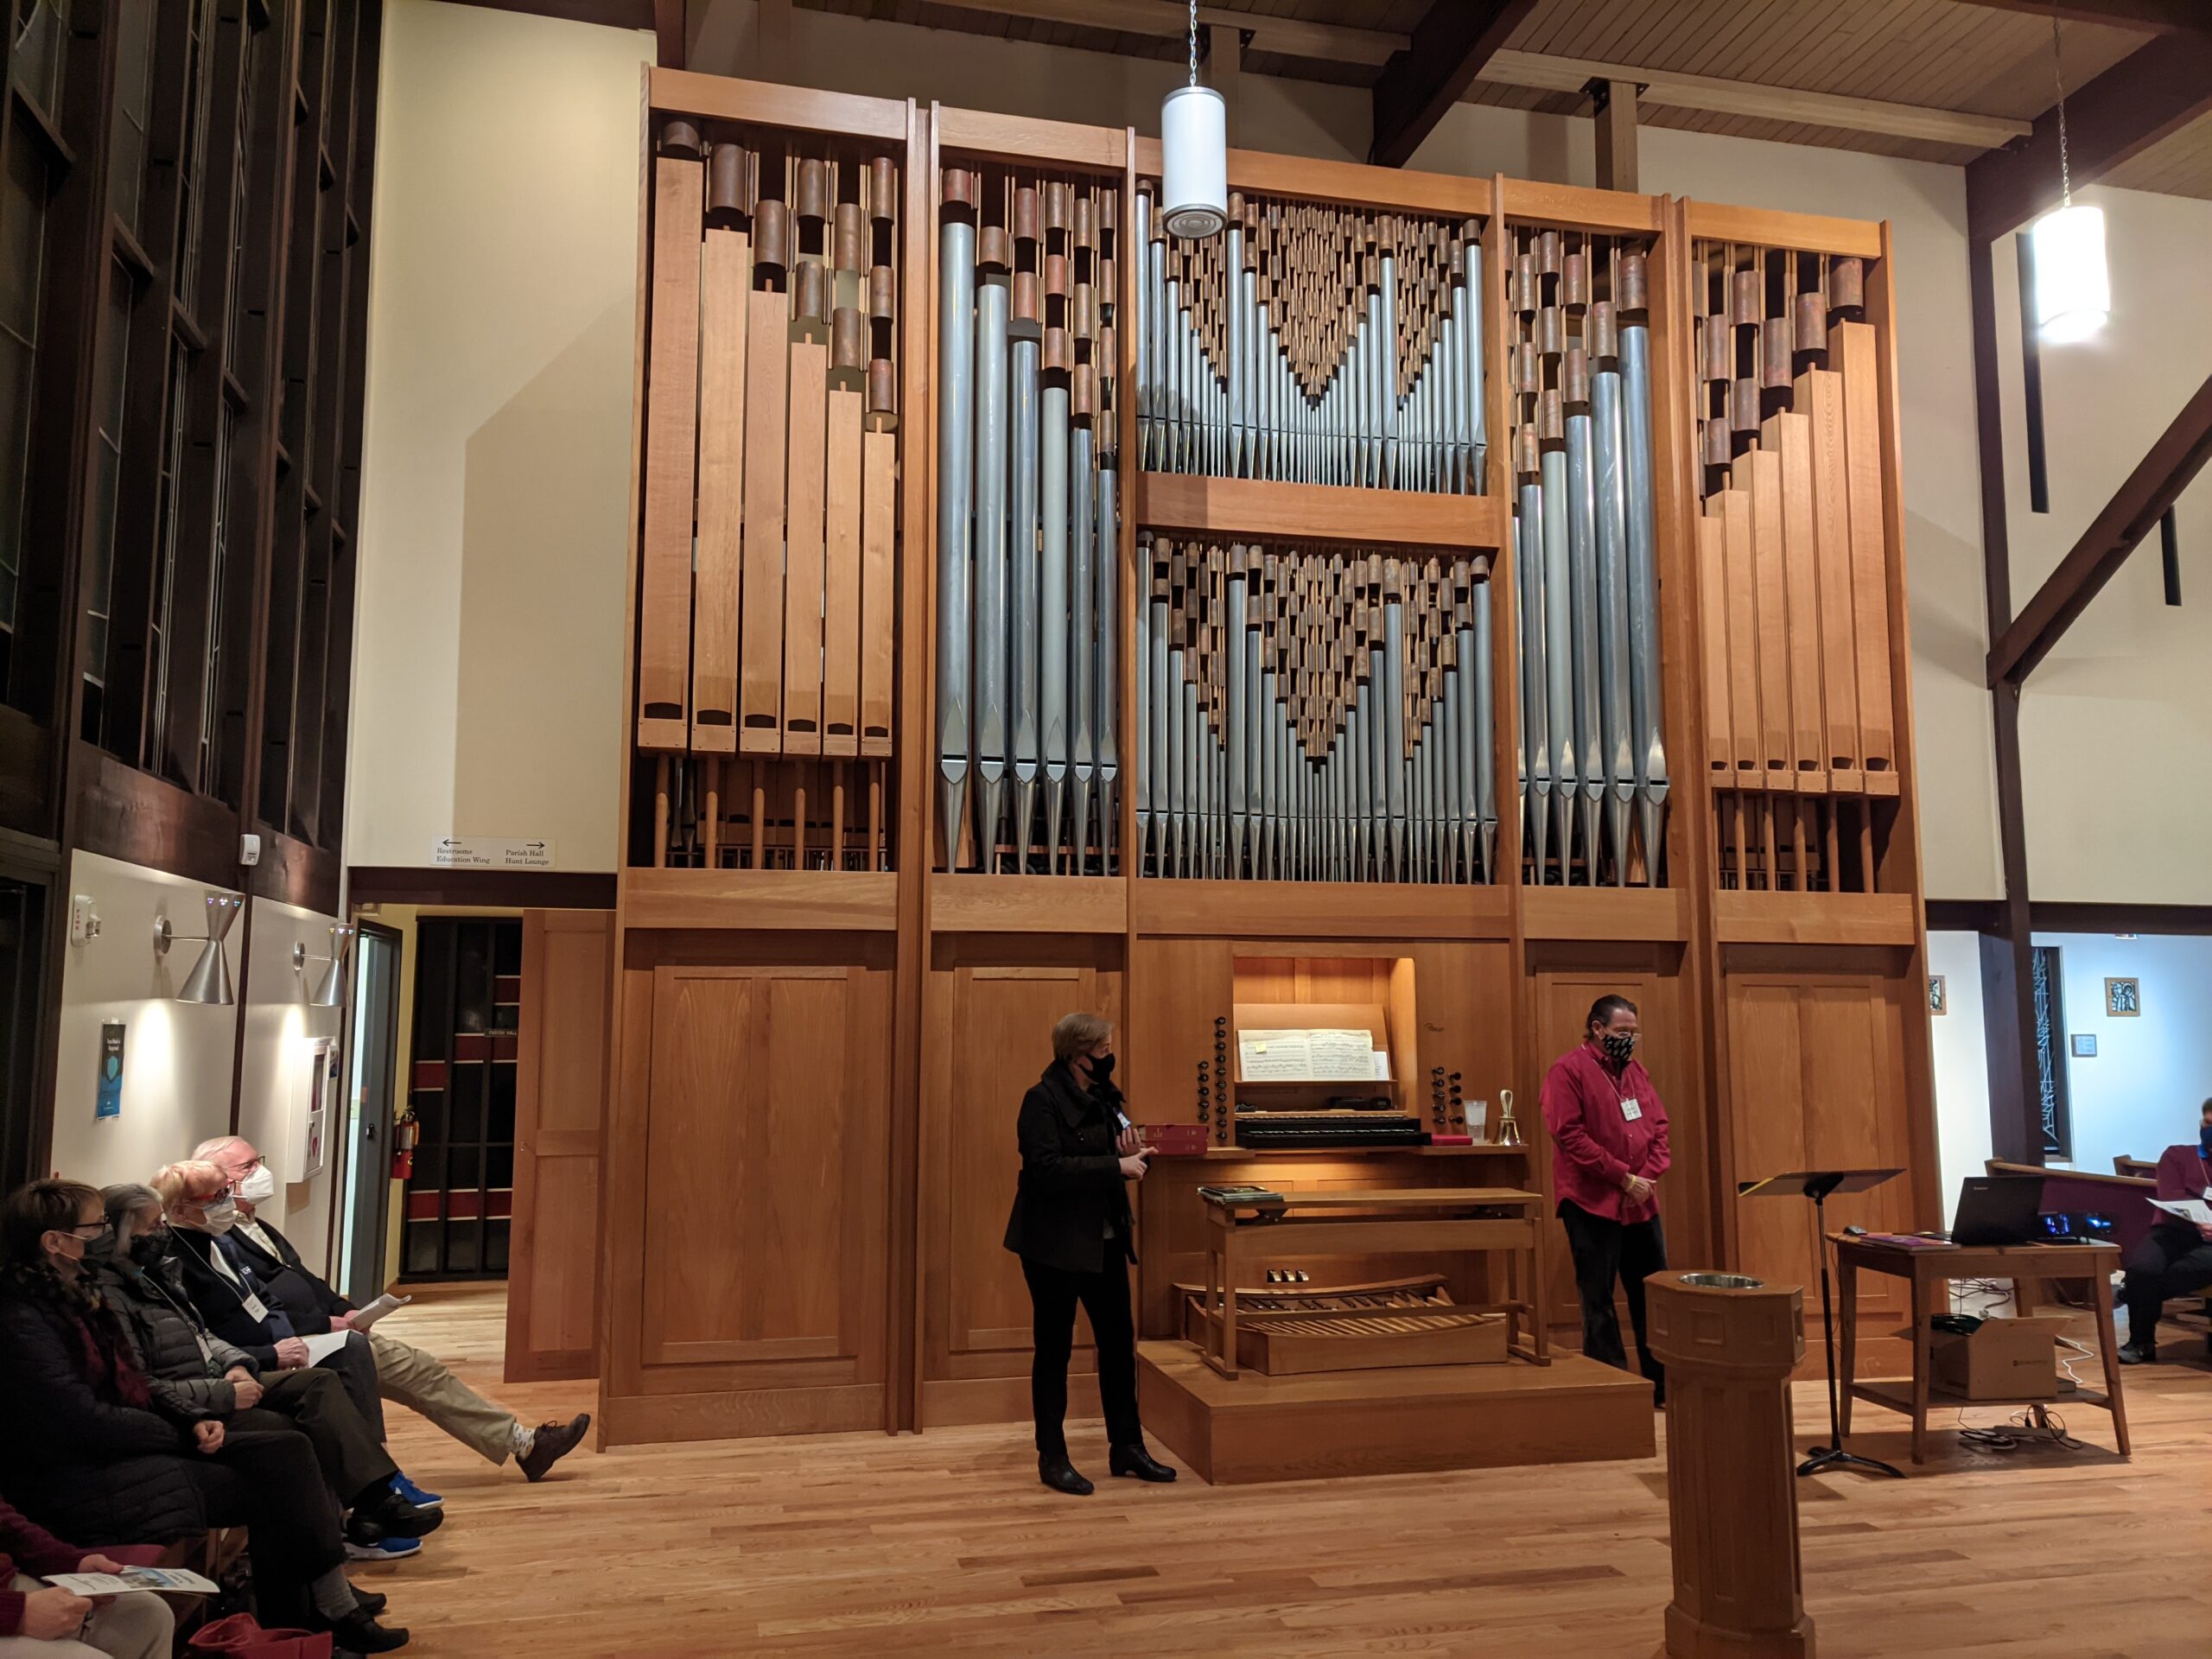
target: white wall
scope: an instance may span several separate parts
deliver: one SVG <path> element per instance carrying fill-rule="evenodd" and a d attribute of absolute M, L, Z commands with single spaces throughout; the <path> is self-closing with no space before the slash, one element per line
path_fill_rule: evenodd
<path fill-rule="evenodd" d="M 2202 476 L 2177 503 L 2183 607 L 2164 606 L 2155 530 L 2028 680 L 2022 702 L 2023 781 L 2031 893 L 2038 900 L 2212 903 L 2212 868 L 2202 857 L 2203 827 L 2212 811 L 2212 721 L 2205 718 L 2204 662 L 2212 645 L 2212 481 Z M 2047 516 L 2030 511 L 2019 353 L 2016 252 L 2009 237 L 1995 248 L 2013 605 L 2023 607 L 2212 369 L 2212 308 L 2205 306 L 2203 273 L 2212 263 L 2212 202 L 2099 188 L 2081 194 L 2106 210 L 2113 310 L 2107 327 L 2089 341 L 2041 353 L 2051 504 Z M 2112 810 L 2120 791 L 2132 804 L 2123 815 Z"/>
<path fill-rule="evenodd" d="M 307 1001 L 323 965 L 310 962 L 304 975 L 295 970 L 291 958 L 296 943 L 317 957 L 329 954 L 332 918 L 264 899 L 255 899 L 245 1008 L 245 1039 L 240 1070 L 239 1131 L 262 1152 L 280 1181 L 276 1198 L 260 1212 L 281 1229 L 312 1267 L 320 1269 L 327 1256 L 330 1198 L 345 1127 L 340 1084 L 325 1084 L 330 1104 L 322 1173 L 306 1182 L 290 1183 L 288 1176 L 303 1160 L 306 1143 L 304 1077 L 311 1066 L 313 1040 L 340 1036 L 343 1010 L 310 1008 Z"/>
<path fill-rule="evenodd" d="M 450 834 L 547 838 L 560 869 L 610 869 L 615 861 L 636 249 L 639 62 L 651 55 L 651 35 L 429 0 L 395 0 L 385 8 L 372 241 L 359 588 L 346 854 L 354 865 L 427 865 L 435 840 Z"/>
<path fill-rule="evenodd" d="M 1949 1224 L 1961 1177 L 1980 1173 L 1993 1153 L 1986 1046 L 1978 936 L 1970 932 L 1932 931 L 1928 936 L 1929 973 L 1945 978 L 1946 1012 L 1931 1019 L 1933 1071 L 1937 1121 L 1939 1167 L 1945 1223 Z"/>
<path fill-rule="evenodd" d="M 2212 1095 L 2212 1048 L 2204 1042 L 2206 997 L 2212 993 L 2212 938 L 2148 935 L 2126 939 L 2106 934 L 2037 934 L 2033 943 L 2061 948 L 2065 1021 L 2069 1033 L 2090 1033 L 2097 1039 L 2097 1057 L 2067 1059 L 2074 1167 L 2109 1173 L 2115 1154 L 2154 1160 L 2166 1147 L 2196 1140 L 2201 1101 Z M 2113 1018 L 2106 1014 L 2106 977 L 2137 977 L 2141 986 L 2141 1015 Z"/>
<path fill-rule="evenodd" d="M 91 896 L 101 925 L 98 938 L 68 948 L 62 983 L 52 1169 L 98 1185 L 148 1179 L 161 1165 L 187 1157 L 200 1141 L 229 1132 L 233 1068 L 242 1078 L 240 1131 L 259 1147 L 282 1177 L 292 1128 L 291 1090 L 309 1035 L 337 1035 L 341 1013 L 306 1007 L 308 985 L 290 964 L 295 942 L 327 955 L 333 918 L 264 899 L 253 899 L 251 942 L 245 914 L 234 922 L 226 946 L 234 983 L 245 979 L 244 1007 L 184 1004 L 172 997 L 200 958 L 201 944 L 181 939 L 158 958 L 152 944 L 156 920 L 166 915 L 179 935 L 205 933 L 204 885 L 79 850 L 73 858 L 69 893 Z M 311 1182 L 282 1186 L 268 1213 L 315 1265 L 324 1254 L 331 1179 L 327 1172 Z M 102 1122 L 94 1116 L 102 1026 L 118 1019 L 125 1024 L 124 1082 L 120 1116 Z"/>
<path fill-rule="evenodd" d="M 188 1156 L 199 1140 L 227 1131 L 237 1027 L 235 1009 L 179 1003 L 171 998 L 199 959 L 201 945 L 180 942 L 157 959 L 152 944 L 156 918 L 167 915 L 178 934 L 205 933 L 204 884 L 165 875 L 80 850 L 73 855 L 69 893 L 91 896 L 102 927 L 98 938 L 67 948 L 62 982 L 52 1166 L 60 1175 L 99 1185 L 145 1180 L 164 1163 Z M 94 1112 L 102 1025 L 112 1020 L 124 1022 L 124 1069 L 120 1116 L 99 1122 Z M 240 916 L 226 946 L 235 979 L 245 919 Z"/>

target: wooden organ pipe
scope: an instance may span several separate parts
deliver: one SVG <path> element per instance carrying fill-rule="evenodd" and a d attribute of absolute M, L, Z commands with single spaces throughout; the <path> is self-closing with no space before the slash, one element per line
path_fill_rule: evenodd
<path fill-rule="evenodd" d="M 1725 887 L 1774 891 L 1875 891 L 1878 849 L 1897 796 L 1876 334 L 1865 318 L 1867 272 L 1862 260 L 1707 241 L 1693 249 L 1692 301 L 1700 365 L 1698 591 L 1718 824 L 1719 880 Z M 1741 386 L 1753 379 L 1758 397 L 1747 423 Z"/>
<path fill-rule="evenodd" d="M 1572 885 L 1659 885 L 1663 880 L 1664 819 L 1669 785 L 1661 715 L 1647 247 L 1639 240 L 1516 226 L 1507 309 L 1512 332 L 1514 535 L 1521 671 L 1518 781 L 1529 880 Z M 1700 338 L 1698 359 L 1710 370 L 1712 347 Z"/>
<path fill-rule="evenodd" d="M 748 132 L 741 141 L 682 119 L 664 120 L 658 139 L 652 201 L 643 545 L 639 604 L 638 747 L 654 754 L 654 863 L 670 867 L 887 868 L 880 819 L 891 738 L 897 488 L 898 165 L 890 156 L 855 157 L 799 137 Z M 867 844 L 858 844 L 845 801 L 850 766 L 864 774 L 872 809 Z M 810 779 L 801 760 L 830 762 Z M 744 756 L 746 775 L 723 766 Z"/>
<path fill-rule="evenodd" d="M 1119 191 L 1096 182 L 1049 179 L 1019 168 L 954 164 L 944 171 L 938 281 L 938 830 L 944 869 L 987 873 L 1110 874 L 1119 869 L 1115 709 L 1118 683 L 1117 369 L 1114 346 Z"/>

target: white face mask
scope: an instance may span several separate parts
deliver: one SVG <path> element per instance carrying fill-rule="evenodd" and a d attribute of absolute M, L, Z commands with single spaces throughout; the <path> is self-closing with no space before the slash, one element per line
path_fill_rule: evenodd
<path fill-rule="evenodd" d="M 258 1166 L 238 1183 L 235 1190 L 238 1199 L 257 1206 L 268 1201 L 276 1194 L 276 1182 L 273 1175 L 265 1164 Z"/>
<path fill-rule="evenodd" d="M 207 1231 L 219 1236 L 232 1230 L 238 1218 L 235 1200 L 226 1196 L 205 1206 L 201 1214 Z"/>

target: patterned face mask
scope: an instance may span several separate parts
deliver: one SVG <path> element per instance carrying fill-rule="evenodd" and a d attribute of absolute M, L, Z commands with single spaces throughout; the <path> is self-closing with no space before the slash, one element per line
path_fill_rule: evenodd
<path fill-rule="evenodd" d="M 1605 1033 L 1600 1039 L 1605 1053 L 1617 1065 L 1625 1065 L 1634 1053 L 1637 1040 L 1637 1033 L 1631 1031 Z"/>

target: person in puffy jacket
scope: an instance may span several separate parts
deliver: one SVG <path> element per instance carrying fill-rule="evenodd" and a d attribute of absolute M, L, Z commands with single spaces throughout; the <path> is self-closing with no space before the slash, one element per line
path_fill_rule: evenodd
<path fill-rule="evenodd" d="M 124 1324 L 99 1292 L 96 1273 L 113 1255 L 114 1237 L 99 1192 L 79 1182 L 46 1179 L 16 1190 L 0 1213 L 0 1419 L 37 1430 L 0 1436 L 0 1487 L 40 1525 L 83 1540 L 171 1542 L 219 1527 L 246 1525 L 262 1622 L 332 1631 L 338 1645 L 358 1653 L 383 1653 L 404 1645 L 408 1633 L 377 1622 L 381 1599 L 362 1603 L 344 1574 L 340 1516 L 306 1437 L 295 1431 L 232 1433 L 177 1390 L 145 1376 Z"/>

